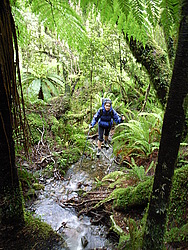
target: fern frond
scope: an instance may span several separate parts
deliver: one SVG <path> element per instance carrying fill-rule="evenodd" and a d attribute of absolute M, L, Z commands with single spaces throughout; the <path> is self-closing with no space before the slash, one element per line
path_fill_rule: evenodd
<path fill-rule="evenodd" d="M 43 79 L 42 81 L 44 84 L 42 85 L 44 93 L 44 96 L 46 92 L 48 94 L 48 98 L 45 98 L 46 100 L 52 97 L 53 96 L 58 96 L 59 93 L 60 95 L 61 89 L 62 88 L 59 88 L 58 84 L 47 79 Z M 45 90 L 47 91 L 44 91 Z"/>
<path fill-rule="evenodd" d="M 129 15 L 131 8 L 131 2 L 130 4 L 131 1 L 117 0 L 119 4 L 119 7 L 122 12 L 127 17 Z"/>
<path fill-rule="evenodd" d="M 62 77 L 58 75 L 52 74 L 48 75 L 47 74 L 47 79 L 50 79 L 52 83 L 53 82 L 57 87 L 64 87 L 64 83 Z"/>
<path fill-rule="evenodd" d="M 171 14 L 174 21 L 176 21 L 177 20 L 179 24 L 179 20 L 181 9 L 181 1 L 177 0 L 163 0 L 161 3 L 161 7 L 166 7 L 169 11 Z"/>
<path fill-rule="evenodd" d="M 161 6 L 160 6 L 162 10 L 161 16 L 161 20 L 160 20 L 162 25 L 164 29 L 164 31 L 167 37 L 170 36 L 173 30 L 177 31 L 179 27 L 180 9 L 180 5 L 179 0 L 164 0 L 161 2 Z"/>
<path fill-rule="evenodd" d="M 150 1 L 152 0 L 146 0 L 146 11 L 148 14 L 148 18 L 150 22 L 155 27 L 157 25 L 160 15 L 160 5 L 162 0 L 156 0 Z"/>
<path fill-rule="evenodd" d="M 73 47 L 82 47 L 87 42 L 87 38 L 86 31 L 81 18 L 70 6 L 68 2 L 69 1 L 50 0 L 52 1 L 38 0 L 34 0 L 36 1 L 32 1 L 32 11 L 39 16 L 40 21 L 42 22 L 44 26 L 48 26 L 52 31 L 56 31 L 58 34 L 59 38 L 68 41 L 68 44 L 72 46 Z"/>
<path fill-rule="evenodd" d="M 14 16 L 15 25 L 17 29 L 17 37 L 20 44 L 24 44 L 24 45 L 29 43 L 30 39 L 30 35 L 27 27 L 27 23 L 25 21 L 23 13 L 23 6 L 21 5 L 19 5 L 19 1 L 12 1 L 14 2 L 14 6 L 12 2 L 11 6 L 12 4 L 12 12 Z"/>
<path fill-rule="evenodd" d="M 162 112 L 158 111 L 157 113 L 141 113 L 132 119 L 125 123 L 121 124 L 116 127 L 116 131 L 113 137 L 115 152 L 117 152 L 121 149 L 122 149 L 121 154 L 126 156 L 127 152 L 137 154 L 145 156 L 149 156 L 153 151 L 153 150 L 158 149 L 159 145 L 160 135 L 160 129 L 162 125 Z M 122 150 L 124 149 L 126 145 L 126 150 Z"/>
<path fill-rule="evenodd" d="M 141 27 L 144 22 L 143 17 L 144 19 L 143 15 L 144 11 L 144 1 L 142 0 L 132 0 L 131 3 L 131 10 L 133 14 L 134 17 L 135 15 L 137 23 L 138 23 Z"/>
<path fill-rule="evenodd" d="M 164 8 L 161 14 L 161 23 L 163 24 L 163 28 L 165 33 L 167 37 L 169 37 L 173 26 L 173 21 L 170 11 L 166 8 Z"/>

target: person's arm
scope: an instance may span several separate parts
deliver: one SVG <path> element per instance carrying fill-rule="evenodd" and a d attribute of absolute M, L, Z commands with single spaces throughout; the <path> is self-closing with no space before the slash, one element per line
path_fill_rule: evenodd
<path fill-rule="evenodd" d="M 113 120 L 116 121 L 114 122 L 118 124 L 123 122 L 125 118 L 124 116 L 120 117 L 114 109 L 113 111 Z"/>
<path fill-rule="evenodd" d="M 100 108 L 95 115 L 93 117 L 91 124 L 92 127 L 94 127 L 94 126 L 98 121 L 100 117 Z"/>

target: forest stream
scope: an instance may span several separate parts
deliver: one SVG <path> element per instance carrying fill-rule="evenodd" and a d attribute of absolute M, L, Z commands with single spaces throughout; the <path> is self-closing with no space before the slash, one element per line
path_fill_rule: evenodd
<path fill-rule="evenodd" d="M 109 240 L 107 236 L 108 232 L 108 228 L 104 225 L 93 225 L 91 222 L 91 218 L 87 216 L 76 216 L 78 215 L 74 207 L 66 205 L 67 201 L 73 198 L 74 200 L 78 198 L 79 190 L 90 191 L 94 182 L 96 177 L 100 178 L 118 168 L 118 166 L 114 163 L 112 146 L 108 150 L 103 148 L 99 159 L 95 156 L 93 160 L 90 158 L 85 157 L 75 164 L 70 167 L 61 181 L 56 178 L 45 179 L 41 175 L 40 181 L 45 187 L 43 191 L 40 192 L 37 198 L 34 202 L 26 204 L 27 210 L 32 211 L 34 216 L 38 216 L 47 223 L 65 239 L 68 249 L 73 250 L 90 249 L 114 249 L 114 243 Z M 93 146 L 94 153 L 96 153 L 96 147 Z M 63 249 L 65 248 L 59 247 L 58 249 Z"/>

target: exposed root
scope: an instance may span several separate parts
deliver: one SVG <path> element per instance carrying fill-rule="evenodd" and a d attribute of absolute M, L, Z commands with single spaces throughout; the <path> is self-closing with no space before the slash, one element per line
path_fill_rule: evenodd
<path fill-rule="evenodd" d="M 109 202 L 104 202 L 105 199 L 109 196 L 112 191 L 108 190 L 105 190 L 101 188 L 98 190 L 94 191 L 90 191 L 84 195 L 78 198 L 71 198 L 71 199 L 61 203 L 60 206 L 65 207 L 69 206 L 73 207 L 77 210 L 78 214 L 78 217 L 82 215 L 86 215 L 92 217 L 91 223 L 98 224 L 102 221 L 106 220 L 113 213 L 108 209 L 111 209 L 111 206 L 107 206 Z"/>

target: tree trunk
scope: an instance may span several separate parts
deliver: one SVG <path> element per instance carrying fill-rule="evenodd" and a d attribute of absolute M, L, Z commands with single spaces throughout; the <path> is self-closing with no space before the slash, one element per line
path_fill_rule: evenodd
<path fill-rule="evenodd" d="M 15 153 L 13 137 L 12 118 L 12 113 L 13 101 L 15 97 L 16 81 L 16 67 L 14 64 L 14 53 L 13 42 L 12 38 L 15 33 L 13 21 L 10 7 L 9 0 L 1 0 L 0 3 L 0 162 L 1 166 L 0 183 L 0 228 L 15 228 L 21 225 L 24 221 L 22 202 L 22 199 L 16 165 L 15 164 Z"/>
<path fill-rule="evenodd" d="M 152 45 L 148 44 L 144 48 L 142 44 L 131 37 L 130 41 L 127 36 L 124 34 L 124 36 L 130 49 L 132 53 L 139 63 L 141 63 L 146 69 L 149 75 L 151 83 L 156 91 L 157 97 L 163 107 L 166 105 L 167 98 L 169 85 L 169 80 L 170 74 L 169 76 L 170 69 L 167 59 L 164 54 Z"/>
<path fill-rule="evenodd" d="M 159 250 L 163 249 L 163 242 L 166 226 L 167 214 L 172 183 L 172 179 L 177 158 L 185 119 L 185 113 L 183 107 L 184 101 L 188 91 L 188 42 L 188 4 L 187 0 L 183 0 L 182 13 L 182 17 L 180 25 L 178 45 L 176 55 L 173 72 L 169 93 L 168 101 L 163 123 L 162 134 L 159 151 L 158 161 L 155 174 L 152 194 L 149 206 L 147 221 L 143 241 L 143 250 L 153 249 L 154 250 Z"/>

